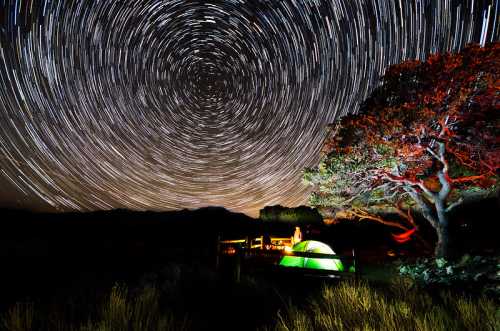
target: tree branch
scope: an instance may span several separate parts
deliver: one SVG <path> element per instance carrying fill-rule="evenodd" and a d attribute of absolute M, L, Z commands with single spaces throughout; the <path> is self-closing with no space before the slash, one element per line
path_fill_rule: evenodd
<path fill-rule="evenodd" d="M 448 206 L 445 210 L 445 212 L 449 212 L 459 205 L 463 203 L 464 201 L 465 200 L 461 197 L 460 199 L 453 203 Z"/>
<path fill-rule="evenodd" d="M 403 218 L 407 220 L 413 227 L 417 227 L 412 215 L 411 214 L 410 208 L 408 208 L 406 214 L 403 210 L 402 206 L 401 201 L 398 201 L 395 208 L 395 212 Z"/>
<path fill-rule="evenodd" d="M 408 193 L 411 197 L 417 204 L 420 208 L 424 217 L 429 221 L 434 228 L 438 228 L 438 222 L 433 213 L 431 209 L 415 189 L 411 187 L 404 187 L 404 188 Z"/>
<path fill-rule="evenodd" d="M 433 199 L 437 198 L 437 194 L 431 191 L 426 187 L 425 186 L 424 182 L 420 180 L 414 180 L 402 177 L 403 176 L 396 176 L 389 173 L 385 173 L 384 172 L 383 177 L 395 183 L 404 184 L 402 185 L 411 187 L 416 186 L 420 188 L 428 197 Z"/>
<path fill-rule="evenodd" d="M 438 197 L 443 202 L 448 196 L 452 188 L 451 184 L 451 180 L 448 174 L 448 163 L 445 157 L 445 152 L 446 148 L 444 142 L 438 142 L 439 153 L 439 157 L 442 164 L 443 164 L 443 168 L 438 172 L 438 178 L 441 184 L 441 188 L 439 192 Z"/>
<path fill-rule="evenodd" d="M 410 229 L 406 227 L 399 223 L 385 220 L 379 216 L 373 215 L 363 210 L 357 208 L 353 208 L 353 209 L 345 212 L 351 216 L 353 216 L 358 217 L 360 221 L 366 219 L 378 222 L 379 223 L 389 226 L 398 228 L 406 232 L 410 230 Z"/>

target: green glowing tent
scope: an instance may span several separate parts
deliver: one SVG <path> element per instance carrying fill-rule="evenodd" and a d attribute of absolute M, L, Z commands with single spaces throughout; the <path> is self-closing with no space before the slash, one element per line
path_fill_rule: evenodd
<path fill-rule="evenodd" d="M 281 266 L 292 267 L 296 267 L 314 269 L 330 270 L 339 271 L 343 271 L 344 269 L 342 262 L 340 260 L 336 259 L 311 258 L 294 256 L 285 256 L 281 259 L 280 264 Z M 333 250 L 326 244 L 318 241 L 308 240 L 297 244 L 293 247 L 292 251 L 297 252 L 304 252 L 328 254 L 335 254 Z"/>

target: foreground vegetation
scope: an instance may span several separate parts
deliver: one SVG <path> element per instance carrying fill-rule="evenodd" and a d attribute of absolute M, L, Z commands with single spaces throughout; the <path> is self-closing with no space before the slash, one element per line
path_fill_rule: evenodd
<path fill-rule="evenodd" d="M 98 314 L 93 320 L 89 315 L 88 321 L 79 325 L 72 323 L 69 316 L 60 316 L 60 311 L 56 310 L 50 312 L 48 316 L 38 316 L 36 309 L 32 303 L 19 303 L 10 308 L 3 318 L 2 323 L 5 330 L 22 331 L 45 329 L 50 330 L 75 330 L 86 331 L 97 330 L 102 331 L 115 330 L 188 330 L 189 325 L 187 319 L 179 319 L 168 311 L 161 310 L 159 304 L 159 292 L 153 288 L 145 289 L 136 297 L 131 297 L 125 287 L 116 286 L 111 289 L 108 298 L 97 308 Z"/>
<path fill-rule="evenodd" d="M 284 310 L 279 312 L 274 326 L 266 330 L 498 330 L 500 326 L 499 313 L 494 302 L 484 297 L 474 299 L 446 292 L 441 292 L 433 296 L 429 293 L 414 287 L 409 283 L 402 280 L 385 291 L 371 287 L 366 283 L 341 283 L 337 286 L 324 286 L 318 296 L 310 299 L 304 306 L 290 305 Z"/>
<path fill-rule="evenodd" d="M 282 301 L 281 306 L 268 321 L 263 323 L 260 330 L 498 330 L 500 326 L 500 311 L 494 301 L 485 297 L 473 298 L 445 291 L 434 293 L 418 288 L 410 281 L 400 278 L 389 286 L 375 287 L 365 282 L 340 282 L 336 284 L 325 284 L 313 291 L 305 301 L 289 296 L 281 295 Z M 70 310 L 53 307 L 53 311 L 38 310 L 33 303 L 19 303 L 13 306 L 1 317 L 1 329 L 16 331 L 39 330 L 77 330 L 81 331 L 100 330 L 189 330 L 200 329 L 200 325 L 193 325 L 196 312 L 174 312 L 163 304 L 165 292 L 158 287 L 146 287 L 138 291 L 129 291 L 126 287 L 117 285 L 113 287 L 100 304 L 84 303 L 76 309 L 88 312 L 88 317 L 73 322 Z M 250 310 L 247 315 L 248 321 L 241 320 L 233 329 L 240 329 L 249 323 L 256 313 Z M 222 329 L 215 319 L 216 325 L 204 325 L 202 329 Z M 215 307 L 223 312 L 225 306 Z M 188 300 L 198 300 L 191 296 Z"/>

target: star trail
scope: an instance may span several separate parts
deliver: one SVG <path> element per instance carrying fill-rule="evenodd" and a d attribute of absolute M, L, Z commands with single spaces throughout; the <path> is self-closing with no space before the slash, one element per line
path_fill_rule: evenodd
<path fill-rule="evenodd" d="M 228 0 L 224 1 L 134 0 L 64 1 L 0 0 L 0 198 L 4 205 L 40 210 L 94 210 L 120 208 L 139 210 L 167 210 L 215 205 L 254 215 L 265 205 L 295 206 L 305 203 L 309 190 L 301 183 L 302 169 L 317 164 L 328 124 L 344 114 L 357 111 L 360 104 L 376 86 L 386 67 L 410 59 L 425 59 L 429 53 L 460 50 L 468 43 L 486 43 L 500 40 L 499 0 L 482 1 L 420 0 Z"/>

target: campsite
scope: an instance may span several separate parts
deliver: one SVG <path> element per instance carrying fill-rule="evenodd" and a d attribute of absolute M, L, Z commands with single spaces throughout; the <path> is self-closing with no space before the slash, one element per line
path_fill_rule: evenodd
<path fill-rule="evenodd" d="M 192 212 L 152 213 L 138 213 L 119 211 L 94 215 L 60 215 L 23 213 L 3 210 L 4 218 L 18 221 L 3 224 L 0 238 L 3 265 L 0 306 L 4 312 L 3 323 L 12 329 L 25 330 L 24 319 L 29 313 L 33 329 L 52 330 L 57 327 L 63 330 L 78 327 L 83 331 L 88 318 L 92 318 L 95 328 L 101 323 L 119 323 L 120 318 L 135 323 L 147 319 L 151 325 L 146 329 L 155 331 L 166 317 L 170 328 L 176 330 L 234 329 L 253 330 L 263 327 L 281 329 L 277 313 L 290 325 L 301 322 L 308 324 L 293 326 L 298 330 L 306 330 L 315 323 L 321 323 L 313 329 L 325 329 L 319 325 L 333 321 L 308 321 L 313 315 L 301 315 L 312 309 L 327 309 L 333 292 L 350 296 L 339 299 L 344 306 L 349 299 L 353 306 L 341 314 L 372 314 L 377 322 L 386 312 L 372 310 L 381 304 L 391 306 L 396 297 L 423 313 L 428 309 L 422 305 L 424 301 L 439 295 L 460 296 L 464 292 L 454 289 L 428 293 L 409 283 L 400 283 L 397 260 L 404 256 L 417 255 L 418 242 L 399 244 L 393 240 L 386 227 L 370 223 L 358 223 L 331 225 L 260 221 L 218 208 L 207 208 Z M 480 326 L 493 326 L 494 316 L 487 323 L 457 319 L 445 311 L 456 308 L 444 306 L 435 315 L 446 323 L 476 323 Z M 494 235 L 481 232 L 481 237 L 470 241 L 482 240 L 485 250 L 496 248 L 497 243 Z M 497 203 L 493 200 L 481 206 L 486 216 Z M 139 304 L 151 306 L 150 315 L 141 316 Z M 108 305 L 113 305 L 113 322 L 104 317 Z M 469 291 L 472 300 L 490 300 L 482 297 L 482 293 Z M 473 313 L 483 316 L 493 302 L 484 301 L 484 309 Z M 359 307 L 355 300 L 368 300 L 369 307 Z M 352 326 L 363 322 L 350 315 Z M 423 314 L 421 323 L 431 323 L 426 318 Z M 299 242 L 288 250 L 294 239 Z M 252 248 L 245 253 L 247 242 Z M 302 230 L 297 239 L 297 226 Z M 394 251 L 399 257 L 387 255 Z M 262 234 L 271 234 L 267 240 Z M 359 254 L 353 256 L 353 247 Z M 14 233 L 23 234 L 15 239 Z"/>

